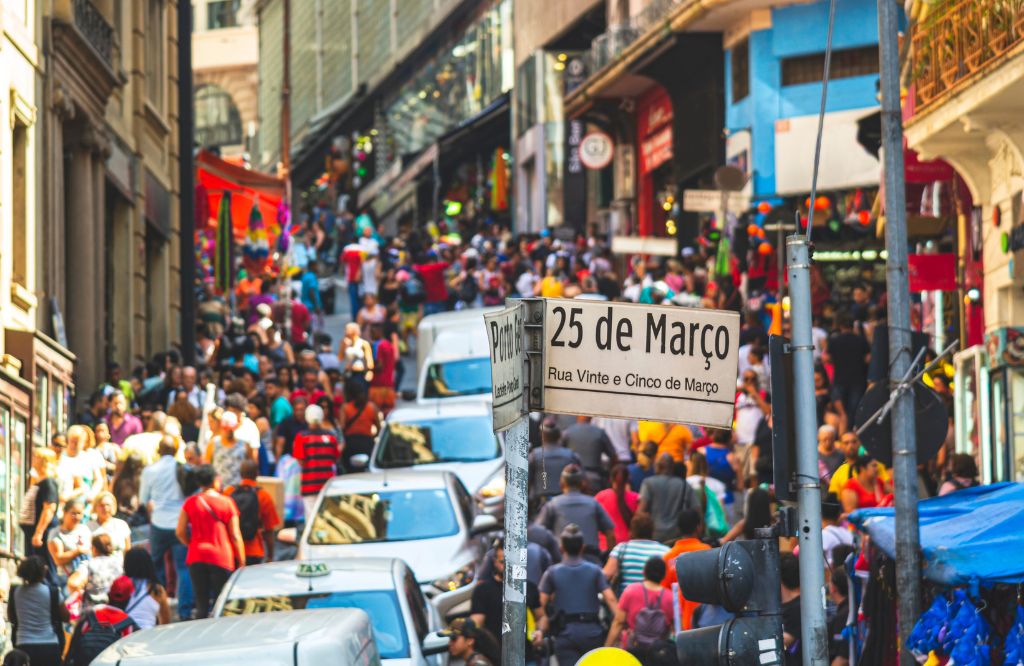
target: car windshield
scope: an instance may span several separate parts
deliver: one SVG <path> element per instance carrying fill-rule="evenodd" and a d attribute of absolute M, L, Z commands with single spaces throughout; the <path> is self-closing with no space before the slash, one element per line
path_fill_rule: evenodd
<path fill-rule="evenodd" d="M 450 417 L 389 422 L 377 454 L 377 464 L 383 467 L 401 467 L 444 462 L 477 462 L 491 460 L 500 455 L 497 440 L 493 433 L 491 417 L 487 414 L 480 416 Z"/>
<path fill-rule="evenodd" d="M 388 590 L 373 591 L 333 592 L 309 592 L 292 595 L 272 595 L 230 599 L 225 602 L 222 614 L 228 616 L 308 609 L 357 608 L 366 612 L 370 618 L 381 657 L 385 659 L 409 658 L 409 645 L 402 614 L 396 594 Z M 311 583 L 313 589 L 317 588 L 317 582 L 314 578 Z"/>
<path fill-rule="evenodd" d="M 481 357 L 428 365 L 424 388 L 424 398 L 446 398 L 487 394 L 492 390 L 490 357 Z"/>
<path fill-rule="evenodd" d="M 383 491 L 359 494 L 329 495 L 325 497 L 313 522 L 308 541 L 311 545 L 334 545 L 404 541 L 452 536 L 459 530 L 448 492 L 444 489 Z"/>

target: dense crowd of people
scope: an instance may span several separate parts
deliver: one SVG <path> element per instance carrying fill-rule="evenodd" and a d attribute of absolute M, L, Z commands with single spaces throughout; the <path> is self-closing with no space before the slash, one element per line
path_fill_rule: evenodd
<path fill-rule="evenodd" d="M 195 364 L 189 365 L 172 349 L 125 373 L 114 363 L 71 428 L 33 451 L 31 485 L 20 514 L 26 557 L 18 569 L 22 584 L 9 597 L 15 644 L 37 664 L 58 664 L 67 629 L 74 652 L 94 630 L 109 638 L 172 620 L 205 617 L 232 570 L 275 558 L 275 529 L 301 524 L 327 479 L 356 469 L 354 455 L 367 454 L 411 367 L 418 321 L 430 313 L 502 304 L 509 296 L 590 297 L 653 304 L 731 309 L 743 313 L 734 427 L 717 431 L 679 423 L 542 416 L 531 423 L 529 572 L 532 660 L 548 650 L 568 665 L 592 647 L 617 644 L 638 653 L 645 664 L 674 663 L 671 631 L 719 623 L 726 612 L 673 597 L 678 555 L 753 534 L 774 522 L 768 333 L 788 333 L 784 307 L 776 303 L 764 277 L 745 269 L 745 261 L 724 262 L 700 242 L 674 258 L 617 258 L 596 234 L 561 240 L 550 233 L 516 236 L 495 224 L 457 231 L 417 229 L 383 239 L 366 214 L 340 217 L 331 229 L 316 215 L 298 225 L 281 266 L 243 271 L 228 294 L 203 283 Z M 891 502 L 892 476 L 862 445 L 853 424 L 857 407 L 871 380 L 884 304 L 865 283 L 856 287 L 851 302 L 832 302 L 820 276 L 815 287 L 815 384 L 818 414 L 819 478 L 828 494 L 822 527 L 836 617 L 844 619 L 847 562 L 865 568 L 865 554 L 848 559 L 860 541 L 844 520 L 850 512 Z M 471 617 L 450 628 L 453 655 L 482 664 L 500 635 L 501 588 L 504 548 L 498 541 L 480 568 Z M 921 474 L 922 494 L 946 493 L 978 483 L 974 460 L 945 449 Z M 784 537 L 783 579 L 787 663 L 799 663 L 798 560 Z M 337 341 L 325 329 L 325 315 L 338 308 L 333 287 L 336 274 L 345 285 L 350 320 Z M 285 494 L 281 512 L 258 477 L 279 478 Z M 949 401 L 951 384 L 940 368 L 931 384 Z M 841 637 L 829 648 L 835 665 L 844 663 Z M 148 531 L 148 548 L 133 544 Z"/>

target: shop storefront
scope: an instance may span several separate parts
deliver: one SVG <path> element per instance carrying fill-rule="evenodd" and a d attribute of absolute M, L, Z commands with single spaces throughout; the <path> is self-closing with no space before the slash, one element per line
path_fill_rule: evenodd
<path fill-rule="evenodd" d="M 639 151 L 637 163 L 637 231 L 639 236 L 669 237 L 675 235 L 677 231 L 671 212 L 677 195 L 672 176 L 673 140 L 673 107 L 668 92 L 661 86 L 656 84 L 637 100 L 636 121 L 636 134 Z"/>
<path fill-rule="evenodd" d="M 976 345 L 955 355 L 955 396 L 956 452 L 972 455 L 977 462 L 982 483 L 1002 481 L 1024 482 L 1024 328 L 1002 328 L 990 333 L 985 345 Z"/>
<path fill-rule="evenodd" d="M 13 373 L 18 368 L 5 368 L 0 371 L 0 550 L 12 552 L 24 552 L 24 541 L 18 526 L 18 517 L 26 485 L 27 474 L 30 463 L 29 425 L 31 417 L 32 385 Z"/>
<path fill-rule="evenodd" d="M 22 360 L 21 378 L 27 381 L 31 380 L 33 397 L 32 402 L 30 438 L 33 446 L 46 446 L 54 435 L 65 432 L 73 419 L 74 383 L 73 373 L 75 357 L 57 342 L 38 332 L 7 330 L 5 339 L 7 352 Z"/>

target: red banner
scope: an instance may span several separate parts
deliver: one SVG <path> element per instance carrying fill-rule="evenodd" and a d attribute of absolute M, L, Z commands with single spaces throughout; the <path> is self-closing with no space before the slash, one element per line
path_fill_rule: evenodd
<path fill-rule="evenodd" d="M 909 287 L 911 292 L 934 291 L 953 291 L 957 290 L 956 273 L 956 255 L 951 253 L 943 254 L 911 254 L 908 258 L 908 265 Z"/>

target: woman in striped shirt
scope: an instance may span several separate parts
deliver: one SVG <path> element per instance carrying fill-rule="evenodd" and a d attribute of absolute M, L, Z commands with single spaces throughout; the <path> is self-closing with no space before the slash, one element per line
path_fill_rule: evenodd
<path fill-rule="evenodd" d="M 633 583 L 642 582 L 644 566 L 651 557 L 661 558 L 670 548 L 653 540 L 654 525 L 651 516 L 645 513 L 636 513 L 630 523 L 630 539 L 615 545 L 610 554 L 604 568 L 604 573 L 612 583 L 615 592 L 618 596 L 626 586 Z"/>

